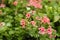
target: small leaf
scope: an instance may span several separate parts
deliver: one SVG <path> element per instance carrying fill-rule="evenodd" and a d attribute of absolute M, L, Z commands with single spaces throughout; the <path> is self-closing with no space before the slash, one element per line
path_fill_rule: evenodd
<path fill-rule="evenodd" d="M 57 22 L 60 18 L 59 16 L 54 16 L 54 22 Z"/>

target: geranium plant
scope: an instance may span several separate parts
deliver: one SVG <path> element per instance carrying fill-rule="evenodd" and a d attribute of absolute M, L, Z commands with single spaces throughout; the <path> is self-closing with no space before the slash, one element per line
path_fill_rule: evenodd
<path fill-rule="evenodd" d="M 1 0 L 0 7 L 0 40 L 60 40 L 60 29 L 59 31 L 60 27 L 60 1 L 58 0 Z"/>

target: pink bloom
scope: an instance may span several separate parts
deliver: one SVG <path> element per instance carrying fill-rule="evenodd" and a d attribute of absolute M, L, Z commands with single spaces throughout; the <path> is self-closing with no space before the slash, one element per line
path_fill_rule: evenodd
<path fill-rule="evenodd" d="M 52 28 L 50 26 L 47 30 L 47 32 L 49 35 L 52 34 Z"/>
<path fill-rule="evenodd" d="M 36 22 L 35 21 L 31 21 L 31 23 L 34 27 L 36 24 Z"/>
<path fill-rule="evenodd" d="M 42 10 L 42 5 L 38 3 L 39 4 L 34 4 L 34 7 L 37 8 L 41 8 Z"/>
<path fill-rule="evenodd" d="M 5 4 L 0 4 L 0 7 L 3 8 L 5 7 Z"/>
<path fill-rule="evenodd" d="M 34 6 L 36 8 L 42 8 L 42 5 L 40 4 L 41 0 L 29 0 L 29 4 L 27 5 L 32 6 Z"/>
<path fill-rule="evenodd" d="M 46 16 L 44 16 L 41 21 L 43 21 L 41 22 L 45 24 L 46 23 L 50 24 L 50 19 Z"/>
<path fill-rule="evenodd" d="M 46 29 L 43 27 L 39 27 L 41 28 L 38 28 L 40 34 L 45 34 L 46 33 Z"/>
<path fill-rule="evenodd" d="M 30 13 L 27 13 L 26 16 L 26 18 L 30 18 L 31 14 L 30 16 Z"/>
<path fill-rule="evenodd" d="M 14 1 L 13 4 L 15 6 L 19 3 L 16 1 Z"/>
<path fill-rule="evenodd" d="M 24 26 L 25 28 L 26 23 L 24 19 L 23 18 L 20 22 L 20 23 L 24 29 Z"/>

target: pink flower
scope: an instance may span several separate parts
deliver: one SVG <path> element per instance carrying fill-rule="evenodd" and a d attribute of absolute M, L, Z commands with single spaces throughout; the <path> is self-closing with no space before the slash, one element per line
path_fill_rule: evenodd
<path fill-rule="evenodd" d="M 30 16 L 30 13 L 27 13 L 26 16 L 26 18 L 30 18 L 31 14 Z"/>
<path fill-rule="evenodd" d="M 40 4 L 41 0 L 29 0 L 29 4 L 27 5 L 32 6 L 34 6 L 36 8 L 42 8 L 42 5 Z"/>
<path fill-rule="evenodd" d="M 41 22 L 45 24 L 46 23 L 50 24 L 50 19 L 46 16 L 44 16 L 41 21 Z"/>
<path fill-rule="evenodd" d="M 15 6 L 19 3 L 16 1 L 14 1 L 13 4 Z"/>
<path fill-rule="evenodd" d="M 36 22 L 35 21 L 31 21 L 31 23 L 34 27 L 36 24 Z"/>
<path fill-rule="evenodd" d="M 42 5 L 38 3 L 39 4 L 34 4 L 34 7 L 37 8 L 41 8 L 42 10 Z"/>
<path fill-rule="evenodd" d="M 43 27 L 39 27 L 41 28 L 38 28 L 40 34 L 45 34 L 46 33 L 46 29 Z"/>
<path fill-rule="evenodd" d="M 25 28 L 26 23 L 24 19 L 23 18 L 20 22 L 20 23 L 24 29 L 24 26 Z"/>
<path fill-rule="evenodd" d="M 52 30 L 53 31 L 51 27 L 50 26 L 47 30 L 47 32 L 49 35 L 52 34 Z"/>
<path fill-rule="evenodd" d="M 0 4 L 0 8 L 4 8 L 5 6 L 5 4 Z"/>

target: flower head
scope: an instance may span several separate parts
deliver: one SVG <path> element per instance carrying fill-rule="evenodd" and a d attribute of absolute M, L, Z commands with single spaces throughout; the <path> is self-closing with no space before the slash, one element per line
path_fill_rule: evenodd
<path fill-rule="evenodd" d="M 20 23 L 24 29 L 24 26 L 25 28 L 26 23 L 24 19 L 23 18 L 20 22 Z"/>
<path fill-rule="evenodd" d="M 41 22 L 45 24 L 46 23 L 50 24 L 50 19 L 46 16 L 44 16 L 41 20 Z"/>
<path fill-rule="evenodd" d="M 4 8 L 5 6 L 5 4 L 0 4 L 0 8 Z"/>
<path fill-rule="evenodd" d="M 36 22 L 35 21 L 31 21 L 31 23 L 34 27 L 36 24 Z"/>
<path fill-rule="evenodd" d="M 53 31 L 51 27 L 50 26 L 47 30 L 47 34 L 50 34 L 48 35 L 52 34 L 52 30 Z"/>
<path fill-rule="evenodd" d="M 26 16 L 26 18 L 30 18 L 31 14 L 30 16 L 30 13 L 27 13 Z"/>
<path fill-rule="evenodd" d="M 16 1 L 14 1 L 13 4 L 15 6 L 19 3 Z"/>
<path fill-rule="evenodd" d="M 46 33 L 46 29 L 43 27 L 39 27 L 41 28 L 38 28 L 40 34 L 45 34 Z"/>

